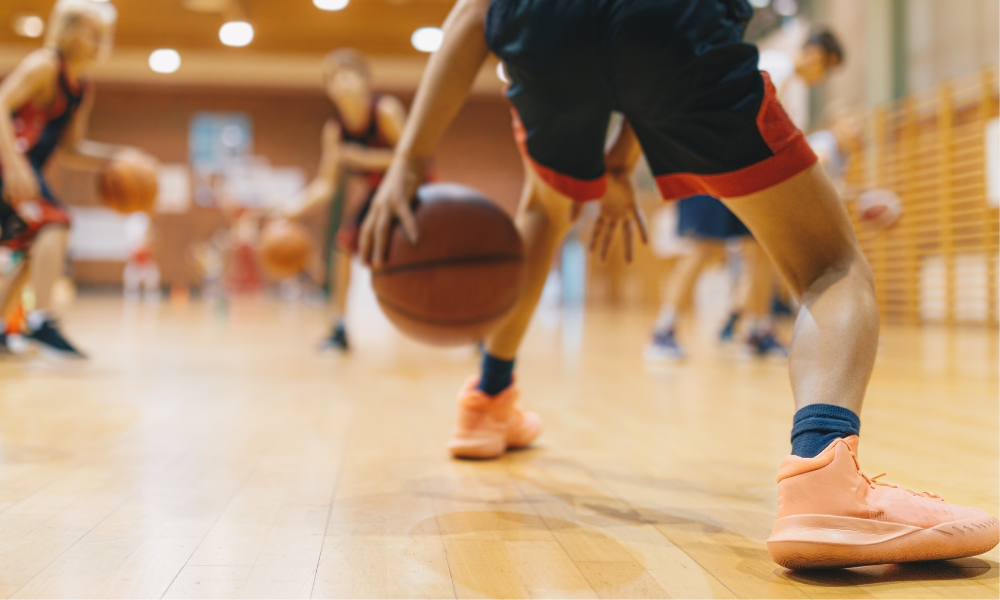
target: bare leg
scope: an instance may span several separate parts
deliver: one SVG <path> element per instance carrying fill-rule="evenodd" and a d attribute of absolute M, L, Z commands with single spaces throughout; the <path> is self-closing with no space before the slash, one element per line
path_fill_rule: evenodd
<path fill-rule="evenodd" d="M 13 310 L 21 296 L 22 291 L 29 278 L 31 271 L 31 265 L 30 260 L 25 260 L 16 266 L 15 270 L 0 284 L 0 320 L 2 320 Z"/>
<path fill-rule="evenodd" d="M 744 264 L 744 277 L 747 283 L 741 286 L 741 296 L 738 302 L 741 312 L 752 318 L 766 318 L 770 312 L 769 307 L 774 288 L 775 278 L 775 271 L 773 265 L 761 246 L 755 241 L 748 238 L 743 242 L 741 250 Z"/>
<path fill-rule="evenodd" d="M 30 278 L 36 299 L 35 310 L 51 312 L 53 308 L 52 291 L 55 283 L 62 273 L 65 262 L 68 237 L 68 229 L 60 226 L 50 226 L 42 229 L 33 243 L 30 251 L 31 261 Z"/>
<path fill-rule="evenodd" d="M 526 181 L 515 222 L 525 244 L 527 268 L 527 280 L 523 294 L 506 322 L 486 340 L 485 349 L 492 356 L 505 360 L 513 360 L 536 307 L 549 272 L 556 252 L 572 224 L 570 217 L 572 200 L 560 194 L 536 177 L 531 169 L 526 168 Z"/>
<path fill-rule="evenodd" d="M 727 204 L 755 235 L 793 292 L 802 303 L 790 349 L 789 368 L 796 408 L 818 403 L 837 405 L 859 414 L 874 363 L 879 331 L 879 319 L 870 268 L 859 247 L 845 209 L 832 184 L 819 166 L 814 166 L 778 185 L 753 195 L 725 200 Z"/>
<path fill-rule="evenodd" d="M 721 251 L 722 247 L 721 243 L 702 240 L 696 240 L 691 251 L 681 257 L 668 276 L 667 287 L 656 328 L 657 330 L 673 328 L 683 311 L 690 307 L 694 288 L 700 274 L 711 257 Z"/>
<path fill-rule="evenodd" d="M 347 298 L 350 285 L 351 275 L 351 266 L 352 254 L 337 249 L 334 253 L 334 285 L 332 299 L 333 320 L 335 324 L 342 321 L 346 313 Z"/>

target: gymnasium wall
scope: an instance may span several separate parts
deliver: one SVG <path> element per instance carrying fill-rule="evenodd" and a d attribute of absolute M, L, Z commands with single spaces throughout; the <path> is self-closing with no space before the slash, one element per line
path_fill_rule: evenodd
<path fill-rule="evenodd" d="M 320 155 L 320 134 L 322 126 L 331 113 L 330 101 L 318 90 L 260 89 L 149 86 L 107 83 L 99 86 L 88 137 L 100 141 L 132 145 L 145 149 L 166 164 L 188 163 L 188 128 L 192 117 L 199 111 L 243 112 L 251 118 L 254 136 L 254 154 L 265 156 L 275 167 L 300 167 L 310 178 L 314 175 Z M 435 158 L 435 169 L 440 179 L 467 184 L 483 191 L 511 212 L 516 205 L 522 182 L 522 170 L 519 156 L 511 134 L 509 105 L 501 96 L 474 95 L 448 131 Z M 173 274 L 182 281 L 193 283 L 197 274 L 185 264 L 191 261 L 178 250 L 188 243 L 185 234 L 201 237 L 224 222 L 213 210 L 197 210 L 183 216 L 165 215 L 160 220 L 170 220 L 171 246 L 162 253 L 175 256 L 161 256 L 166 280 Z M 69 204 L 96 204 L 96 188 L 93 178 L 56 169 L 52 173 L 56 190 Z M 120 281 L 122 263 L 102 261 L 74 261 L 73 276 L 82 283 L 111 283 Z M 402 96 L 403 101 L 409 105 L 413 96 Z"/>

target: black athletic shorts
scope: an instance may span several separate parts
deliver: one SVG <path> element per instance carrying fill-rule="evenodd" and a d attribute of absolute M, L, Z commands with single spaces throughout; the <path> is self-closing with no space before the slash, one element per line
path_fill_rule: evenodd
<path fill-rule="evenodd" d="M 664 198 L 671 199 L 703 194 L 719 197 L 743 196 L 771 187 L 808 168 L 817 160 L 799 130 L 794 126 L 777 101 L 769 78 L 758 70 L 757 47 L 741 41 L 746 21 L 753 12 L 745 0 L 492 0 L 486 19 L 485 32 L 489 48 L 503 61 L 511 82 L 506 93 L 513 106 L 515 139 L 535 172 L 556 190 L 578 201 L 600 198 L 605 192 L 604 144 L 612 111 L 621 111 L 633 127 Z"/>

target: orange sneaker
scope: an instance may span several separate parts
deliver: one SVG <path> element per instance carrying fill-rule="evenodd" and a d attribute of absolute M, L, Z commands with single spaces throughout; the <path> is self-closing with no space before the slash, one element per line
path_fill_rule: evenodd
<path fill-rule="evenodd" d="M 500 393 L 492 397 L 477 389 L 478 377 L 472 377 L 459 392 L 459 412 L 455 432 L 447 447 L 454 457 L 483 459 L 500 457 L 507 449 L 527 446 L 539 435 L 542 425 L 537 414 L 530 412 L 522 412 L 518 404 L 519 389 L 513 383 Z"/>
<path fill-rule="evenodd" d="M 778 470 L 778 518 L 766 546 L 773 560 L 784 567 L 797 569 L 841 567 L 961 558 L 981 554 L 997 545 L 1000 532 L 997 520 L 982 510 L 944 503 L 939 495 L 911 491 L 894 485 L 879 482 L 861 472 L 857 459 L 858 436 L 835 440 L 816 458 L 786 457 Z"/>

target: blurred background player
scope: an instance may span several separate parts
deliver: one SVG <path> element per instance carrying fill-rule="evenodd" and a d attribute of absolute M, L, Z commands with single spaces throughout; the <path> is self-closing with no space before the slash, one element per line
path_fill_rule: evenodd
<path fill-rule="evenodd" d="M 317 206 L 330 204 L 330 224 L 336 231 L 335 243 L 328 258 L 331 284 L 332 327 L 330 334 L 322 343 L 322 347 L 347 351 L 349 343 L 344 320 L 351 275 L 351 260 L 357 249 L 358 228 L 366 213 L 371 199 L 392 159 L 392 154 L 405 122 L 405 109 L 397 97 L 385 94 L 376 94 L 372 91 L 370 69 L 364 56 L 352 49 L 340 49 L 327 54 L 323 64 L 325 90 L 334 107 L 334 114 L 324 127 L 322 156 L 317 175 L 305 190 L 305 202 L 291 216 L 299 219 Z"/>
<path fill-rule="evenodd" d="M 744 225 L 721 201 L 708 196 L 700 196 L 681 200 L 678 206 L 678 234 L 692 238 L 692 249 L 681 258 L 669 274 L 664 300 L 649 343 L 643 353 L 647 360 L 679 360 L 685 356 L 684 348 L 677 342 L 677 326 L 700 275 L 712 259 L 725 251 L 724 242 L 738 237 L 741 241 L 741 275 L 736 291 L 733 309 L 720 334 L 721 341 L 733 340 L 738 322 L 742 321 L 744 336 L 741 351 L 745 356 L 787 356 L 787 348 L 777 339 L 771 314 L 771 302 L 778 280 L 771 261 Z M 777 96 L 794 124 L 801 130 L 808 131 L 809 111 L 809 90 L 824 83 L 833 70 L 843 64 L 844 54 L 840 43 L 832 31 L 800 29 L 807 32 L 807 38 L 794 55 L 779 49 L 764 50 L 760 54 L 758 67 L 769 74 L 777 92 Z"/>
<path fill-rule="evenodd" d="M 7 294 L 19 295 L 23 284 L 30 280 L 35 296 L 35 307 L 27 316 L 27 338 L 47 349 L 69 356 L 84 356 L 62 333 L 53 314 L 53 287 L 65 265 L 70 215 L 54 196 L 42 175 L 42 170 L 58 147 L 68 160 L 83 169 L 99 171 L 117 154 L 128 149 L 85 140 L 87 122 L 94 100 L 94 91 L 84 78 L 89 69 L 110 52 L 117 14 L 112 6 L 84 0 L 60 0 L 53 8 L 44 47 L 28 55 L 0 85 L 0 241 L 13 249 L 26 251 L 26 259 L 10 284 L 4 288 Z"/>

